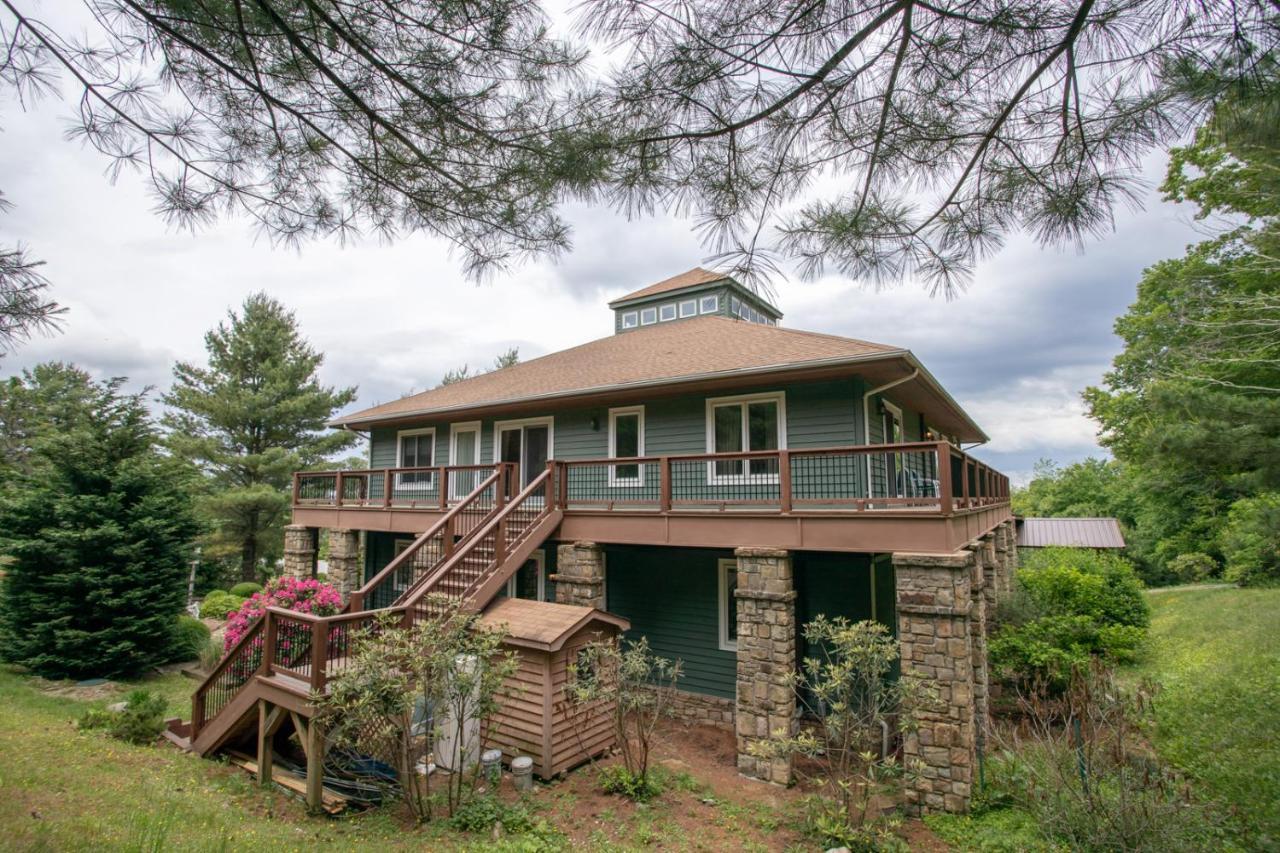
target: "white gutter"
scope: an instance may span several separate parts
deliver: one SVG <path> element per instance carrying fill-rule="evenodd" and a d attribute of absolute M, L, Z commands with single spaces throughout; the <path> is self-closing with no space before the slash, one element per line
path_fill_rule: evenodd
<path fill-rule="evenodd" d="M 920 375 L 920 370 L 917 366 L 909 375 L 868 390 L 863 394 L 863 416 L 864 436 L 866 444 L 870 446 L 869 400 L 872 395 L 878 394 L 915 379 Z M 871 499 L 871 454 L 866 454 L 866 470 L 867 498 Z"/>

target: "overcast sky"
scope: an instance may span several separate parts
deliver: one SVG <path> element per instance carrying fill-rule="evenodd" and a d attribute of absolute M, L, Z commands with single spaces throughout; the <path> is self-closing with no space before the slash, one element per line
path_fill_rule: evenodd
<path fill-rule="evenodd" d="M 257 242 L 247 221 L 229 220 L 196 235 L 169 230 L 155 214 L 141 177 L 126 175 L 113 187 L 104 176 L 105 159 L 63 139 L 69 105 L 49 101 L 26 113 L 6 99 L 0 102 L 0 188 L 16 209 L 0 217 L 0 245 L 21 241 L 42 259 L 56 299 L 70 309 L 63 334 L 34 341 L 0 362 L 0 376 L 51 358 L 75 362 L 99 377 L 126 375 L 134 386 L 168 387 L 174 360 L 204 360 L 202 335 L 250 292 L 263 290 L 295 310 L 303 332 L 327 357 L 321 375 L 328 384 L 359 386 L 359 408 L 432 387 L 450 367 L 488 365 L 495 354 L 516 345 L 525 360 L 612 333 L 608 299 L 703 263 L 705 254 L 685 220 L 668 216 L 630 222 L 605 208 L 570 208 L 574 249 L 557 262 L 536 262 L 482 286 L 469 283 L 444 242 L 419 235 L 391 244 L 308 244 L 299 252 Z M 1041 456 L 1065 463 L 1101 453 L 1079 397 L 1081 389 L 1099 381 L 1120 344 L 1110 330 L 1133 297 L 1142 269 L 1199 239 L 1186 210 L 1162 202 L 1151 188 L 1143 211 L 1117 211 L 1115 233 L 1086 244 L 1083 251 L 1039 248 L 1032 239 L 1015 236 L 997 256 L 981 264 L 969 290 L 952 301 L 931 297 L 915 282 L 877 293 L 860 282 L 833 276 L 811 283 L 792 277 L 775 281 L 775 301 L 785 314 L 784 325 L 910 347 L 993 439 L 976 453 L 1021 482 Z M 1166 157 L 1154 154 L 1147 162 L 1148 185 L 1159 183 Z"/>

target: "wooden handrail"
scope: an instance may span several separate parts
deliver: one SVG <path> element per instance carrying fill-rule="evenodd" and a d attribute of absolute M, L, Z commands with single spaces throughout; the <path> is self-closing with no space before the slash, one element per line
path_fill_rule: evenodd
<path fill-rule="evenodd" d="M 503 473 L 504 463 L 499 463 L 495 470 L 466 497 L 433 523 L 428 529 L 415 540 L 415 544 L 427 541 L 438 533 L 447 529 L 451 530 L 458 515 L 470 507 L 489 487 L 498 483 Z M 353 612 L 359 610 L 365 596 L 415 555 L 417 548 L 412 545 L 389 562 L 384 568 L 352 594 L 350 608 Z M 468 538 L 473 533 L 474 529 L 468 532 Z"/>

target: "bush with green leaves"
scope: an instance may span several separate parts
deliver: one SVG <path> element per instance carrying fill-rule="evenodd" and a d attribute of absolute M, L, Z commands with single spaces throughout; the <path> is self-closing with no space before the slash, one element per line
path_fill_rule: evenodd
<path fill-rule="evenodd" d="M 171 660 L 176 661 L 188 661 L 198 659 L 211 639 L 211 630 L 200 621 L 186 614 L 180 614 L 177 618 L 175 625 Z"/>
<path fill-rule="evenodd" d="M 806 658 L 792 681 L 796 699 L 819 724 L 793 733 L 779 732 L 751 746 L 752 754 L 768 759 L 800 757 L 796 773 L 817 791 L 817 799 L 809 810 L 808 830 L 825 846 L 865 850 L 893 849 L 895 823 L 878 813 L 875 801 L 895 794 L 904 776 L 915 773 L 919 768 L 902 766 L 892 754 L 881 755 L 884 726 L 895 724 L 900 731 L 914 731 L 915 709 L 932 705 L 933 696 L 921 680 L 890 677 L 899 657 L 898 643 L 884 624 L 870 620 L 851 622 L 845 618 L 820 615 L 802 628 L 807 644 L 815 653 Z"/>
<path fill-rule="evenodd" d="M 229 614 L 239 610 L 244 603 L 244 599 L 223 590 L 212 590 L 203 599 L 200 606 L 200 618 L 225 620 Z"/>
<path fill-rule="evenodd" d="M 244 599 L 250 598 L 255 594 L 263 591 L 263 586 L 255 582 L 241 582 L 234 585 L 229 589 L 229 593 L 234 596 Z"/>
<path fill-rule="evenodd" d="M 1280 582 L 1280 492 L 1272 492 L 1236 501 L 1231 507 L 1222 536 L 1222 548 L 1226 561 L 1226 579 L 1244 586 L 1274 585 Z"/>
<path fill-rule="evenodd" d="M 163 697 L 145 689 L 137 689 L 128 694 L 124 710 L 114 711 L 103 709 L 90 709 L 78 721 L 79 728 L 89 730 L 103 730 L 112 737 L 134 744 L 143 745 L 154 742 L 164 729 L 164 716 L 167 704 Z"/>
<path fill-rule="evenodd" d="M 1113 663 L 1130 663 L 1138 657 L 1151 618 L 1134 565 L 1124 558 L 1087 549 L 1049 548 L 1033 553 L 1016 576 L 1015 595 L 1019 602 L 1016 620 L 1008 617 L 1008 611 L 997 610 L 997 629 L 988 647 L 992 670 L 1005 681 L 1024 687 L 1036 684 L 1057 692 L 1065 689 L 1074 673 L 1098 657 Z"/>
<path fill-rule="evenodd" d="M 1219 574 L 1219 563 L 1207 554 L 1194 552 L 1179 555 L 1168 562 L 1167 569 L 1172 574 L 1182 583 L 1195 583 L 1202 582 Z"/>
<path fill-rule="evenodd" d="M 570 665 L 564 711 L 574 731 L 580 734 L 588 721 L 602 705 L 612 708 L 615 741 L 624 761 L 619 767 L 606 769 L 600 779 L 605 790 L 638 801 L 649 799 L 661 791 L 661 785 L 651 774 L 649 759 L 656 726 L 670 711 L 682 669 L 680 661 L 672 661 L 652 653 L 646 637 L 623 644 L 611 639 L 595 641 L 583 647 Z"/>

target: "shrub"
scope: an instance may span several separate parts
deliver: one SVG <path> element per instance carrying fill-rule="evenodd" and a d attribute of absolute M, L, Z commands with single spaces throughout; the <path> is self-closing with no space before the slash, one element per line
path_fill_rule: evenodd
<path fill-rule="evenodd" d="M 153 742 L 163 732 L 166 703 L 164 698 L 145 689 L 131 691 L 126 700 L 126 705 L 123 711 L 110 711 L 103 709 L 93 709 L 85 713 L 77 723 L 81 729 L 103 729 L 112 737 L 134 744 L 143 745 Z"/>
<path fill-rule="evenodd" d="M 211 631 L 200 621 L 186 614 L 182 614 L 177 617 L 174 631 L 172 661 L 188 661 L 198 658 L 211 639 Z"/>
<path fill-rule="evenodd" d="M 1222 534 L 1222 548 L 1226 561 L 1226 579 L 1244 586 L 1268 585 L 1280 582 L 1280 493 L 1272 492 L 1236 501 L 1229 510 L 1227 523 Z"/>
<path fill-rule="evenodd" d="M 1180 581 L 1186 583 L 1201 582 L 1217 574 L 1219 567 L 1217 562 L 1209 555 L 1202 553 L 1186 553 L 1178 556 L 1168 562 L 1167 568 Z"/>
<path fill-rule="evenodd" d="M 229 591 L 231 595 L 244 599 L 249 598 L 255 594 L 263 591 L 263 586 L 259 583 L 245 582 L 238 583 L 231 587 Z"/>
<path fill-rule="evenodd" d="M 1151 617 L 1135 569 L 1127 559 L 1086 549 L 1050 548 L 1031 555 L 1017 577 L 1017 587 L 1026 598 L 1016 607 L 1016 619 L 1008 618 L 1005 611 L 998 611 L 999 628 L 993 637 L 989 649 L 991 667 L 1003 679 L 1026 687 L 1035 683 L 1055 692 L 1065 689 L 1073 674 L 1097 657 L 1114 664 L 1135 661 Z"/>
<path fill-rule="evenodd" d="M 919 680 L 890 678 L 898 657 L 898 644 L 885 625 L 870 620 L 852 623 L 843 617 L 818 617 L 804 626 L 804 638 L 817 653 L 805 659 L 792 684 L 796 698 L 820 723 L 794 734 L 780 732 L 752 745 L 752 754 L 765 759 L 796 756 L 804 759 L 796 771 L 806 781 L 819 787 L 819 796 L 810 810 L 809 829 L 825 846 L 865 850 L 891 849 L 884 846 L 893 835 L 892 826 L 876 810 L 876 800 L 893 794 L 904 772 L 914 772 L 916 768 L 900 766 L 893 755 L 881 755 L 884 726 L 896 718 L 904 733 L 912 731 L 916 717 L 911 710 L 932 700 Z"/>
<path fill-rule="evenodd" d="M 223 620 L 228 618 L 229 614 L 237 610 L 244 604 L 244 600 L 222 590 L 213 590 L 207 594 L 201 603 L 200 610 L 200 617 Z"/>
<path fill-rule="evenodd" d="M 1044 615 L 1090 615 L 1105 624 L 1144 626 L 1149 624 L 1149 608 L 1142 594 L 1143 586 L 1132 563 L 1122 557 L 1079 548 L 1047 548 L 1032 555 L 1019 574 L 1019 580 Z"/>
<path fill-rule="evenodd" d="M 652 654 L 645 636 L 622 647 L 616 640 L 591 642 L 580 651 L 576 660 L 569 667 L 569 682 L 566 688 L 566 711 L 576 732 L 581 732 L 587 715 L 602 701 L 612 706 L 615 739 L 622 756 L 624 777 L 616 774 L 602 778 L 605 783 L 616 782 L 615 790 L 609 792 L 642 799 L 653 795 L 659 786 L 650 777 L 649 759 L 654 732 L 658 722 L 669 713 L 681 671 L 681 663 Z"/>
<path fill-rule="evenodd" d="M 224 640 L 224 650 L 229 650 L 245 635 L 267 607 L 273 606 L 318 616 L 335 615 L 341 607 L 341 596 L 335 587 L 314 579 L 299 579 L 281 575 L 270 580 L 263 591 L 255 594 L 236 608 L 235 612 L 229 615 Z"/>

